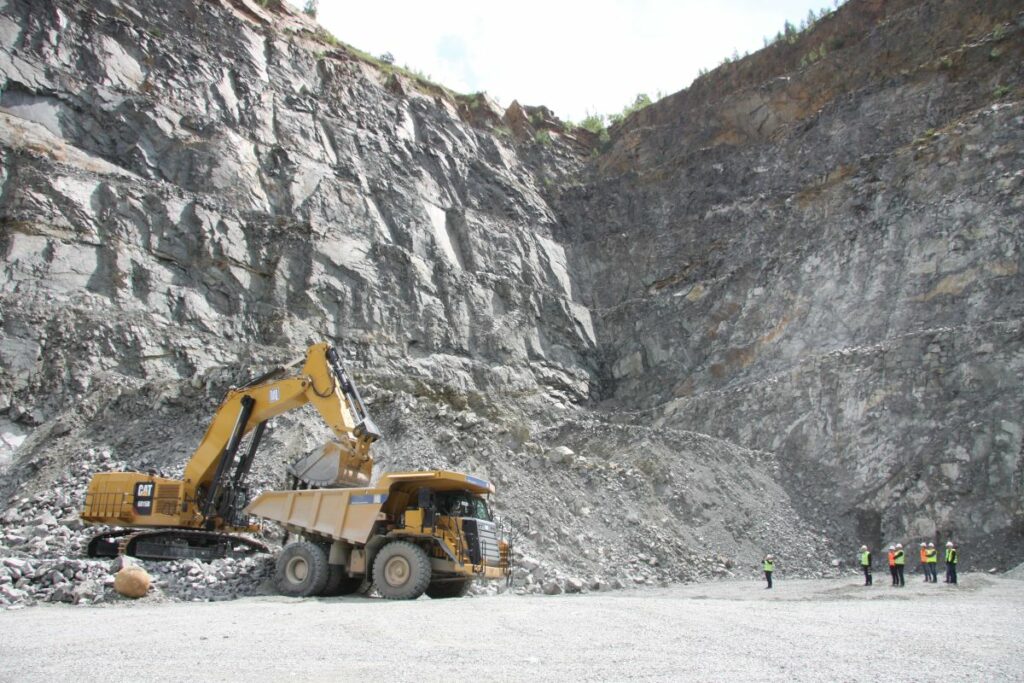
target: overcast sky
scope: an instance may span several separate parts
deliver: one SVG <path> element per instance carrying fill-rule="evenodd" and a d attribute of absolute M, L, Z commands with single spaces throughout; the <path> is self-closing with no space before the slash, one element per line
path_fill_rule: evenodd
<path fill-rule="evenodd" d="M 588 2 L 523 0 L 517 2 L 394 0 L 374 3 L 320 0 L 318 21 L 340 40 L 376 56 L 390 52 L 398 65 L 407 66 L 460 93 L 485 91 L 506 107 L 514 99 L 528 105 L 548 105 L 560 118 L 578 121 L 590 113 L 617 113 L 640 92 L 669 94 L 687 87 L 702 68 L 713 69 L 735 50 L 753 52 L 763 46 L 763 37 L 776 35 L 787 19 L 798 26 L 812 8 L 832 7 L 835 0 L 703 0 L 592 0 Z M 301 8 L 306 0 L 290 0 Z"/>

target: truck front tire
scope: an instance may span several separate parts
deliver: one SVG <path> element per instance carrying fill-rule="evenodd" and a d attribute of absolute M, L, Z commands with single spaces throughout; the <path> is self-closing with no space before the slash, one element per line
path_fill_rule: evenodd
<path fill-rule="evenodd" d="M 431 570 L 429 559 L 423 549 L 407 541 L 392 541 L 382 547 L 376 556 L 373 566 L 373 576 L 374 584 L 383 598 L 395 600 L 416 599 L 423 594 L 430 582 Z"/>
<path fill-rule="evenodd" d="M 274 580 L 277 590 L 283 595 L 293 597 L 308 597 L 321 594 L 326 586 L 329 576 L 328 557 L 321 546 L 307 541 L 302 541 L 286 545 L 276 562 Z"/>

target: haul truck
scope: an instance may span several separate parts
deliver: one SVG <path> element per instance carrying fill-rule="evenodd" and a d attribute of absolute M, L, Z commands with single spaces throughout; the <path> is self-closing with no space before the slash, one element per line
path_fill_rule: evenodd
<path fill-rule="evenodd" d="M 495 491 L 491 482 L 448 470 L 383 474 L 374 487 L 263 492 L 248 505 L 246 513 L 276 522 L 301 539 L 284 547 L 276 562 L 274 582 L 280 593 L 296 597 L 351 594 L 373 586 L 386 599 L 416 599 L 425 593 L 432 598 L 451 598 L 464 596 L 475 578 L 494 579 L 507 578 L 511 570 L 511 546 L 491 516 L 484 496 Z"/>

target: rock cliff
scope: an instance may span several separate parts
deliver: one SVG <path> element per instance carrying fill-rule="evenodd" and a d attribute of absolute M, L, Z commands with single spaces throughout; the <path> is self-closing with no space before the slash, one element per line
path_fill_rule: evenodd
<path fill-rule="evenodd" d="M 655 424 L 693 429 L 779 455 L 787 488 L 807 514 L 835 521 L 837 534 L 878 545 L 888 539 L 969 539 L 989 553 L 1019 555 L 1024 524 L 1024 479 L 1022 401 L 1022 182 L 1021 34 L 1023 18 L 1016 3 L 854 2 L 816 24 L 814 31 L 725 67 L 633 117 L 580 183 L 563 187 L 557 206 L 581 298 L 594 315 L 603 398 Z"/>
<path fill-rule="evenodd" d="M 608 147 L 584 130 L 566 128 L 543 107 L 498 108 L 484 96 L 463 96 L 358 55 L 295 10 L 248 1 L 0 0 L 0 361 L 0 467 L 14 525 L 43 503 L 69 516 L 89 472 L 98 467 L 180 469 L 224 390 L 324 338 L 342 347 L 386 434 L 376 453 L 381 469 L 451 466 L 495 479 L 509 514 L 532 519 L 521 586 L 538 587 L 554 574 L 643 583 L 749 571 L 764 550 L 815 571 L 856 543 L 953 537 L 972 544 L 964 556 L 1013 566 L 1024 556 L 1022 377 L 1022 23 L 1015 2 L 853 1 L 793 39 L 721 68 L 615 126 Z M 312 448 L 325 431 L 297 414 L 280 419 L 268 439 L 273 456 L 258 466 L 261 484 L 276 484 L 284 462 Z M 79 539 L 55 543 L 8 529 L 4 543 L 13 552 L 75 552 Z"/>

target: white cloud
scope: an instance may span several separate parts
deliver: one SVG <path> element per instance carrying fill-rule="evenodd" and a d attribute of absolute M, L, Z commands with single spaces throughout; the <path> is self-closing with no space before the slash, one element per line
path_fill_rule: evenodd
<path fill-rule="evenodd" d="M 546 105 L 562 118 L 580 120 L 587 112 L 610 113 L 619 111 L 639 93 L 675 92 L 687 86 L 702 68 L 712 68 L 736 50 L 753 52 L 762 46 L 762 37 L 774 35 L 787 19 L 796 24 L 811 10 L 830 5 L 829 0 L 778 0 L 770 3 L 747 0 L 721 0 L 717 3 L 661 0 L 592 0 L 588 2 L 543 2 L 535 0 L 499 4 L 465 0 L 432 3 L 395 0 L 384 3 L 357 3 L 321 0 L 317 19 L 340 40 L 376 55 L 390 51 L 397 63 L 422 72 L 453 90 L 466 93 L 484 90 L 506 105 L 514 99 L 529 105 Z"/>

